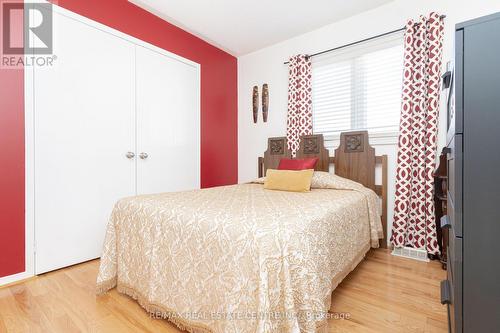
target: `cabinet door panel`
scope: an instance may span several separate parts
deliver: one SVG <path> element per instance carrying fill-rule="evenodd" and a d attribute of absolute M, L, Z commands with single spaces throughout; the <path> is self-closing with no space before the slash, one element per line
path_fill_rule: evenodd
<path fill-rule="evenodd" d="M 500 233 L 500 193 L 499 189 L 500 179 L 500 155 L 498 151 L 500 116 L 499 102 L 500 84 L 500 64 L 499 60 L 500 48 L 500 19 L 496 18 L 464 28 L 464 105 L 464 121 L 463 212 L 463 266 L 464 332 L 496 332 L 500 326 L 499 305 L 500 295 L 498 255 L 500 248 L 498 237 Z"/>
<path fill-rule="evenodd" d="M 195 189 L 200 188 L 200 144 L 199 69 L 193 65 L 187 64 L 146 48 L 136 46 L 137 128 L 137 152 L 140 157 L 144 152 L 148 157 L 137 159 L 137 182 L 138 194 L 165 192 Z"/>
<path fill-rule="evenodd" d="M 53 67 L 35 67 L 34 72 L 34 175 L 36 258 L 35 270 L 37 274 L 99 257 L 101 253 L 105 230 L 113 206 L 119 198 L 135 194 L 135 160 L 126 158 L 126 153 L 135 149 L 134 81 L 133 76 L 134 52 L 133 45 L 119 38 L 59 13 L 54 12 L 54 53 L 57 57 Z"/>
<path fill-rule="evenodd" d="M 462 193 L 463 183 L 463 135 L 457 133 L 447 145 L 450 151 L 447 156 L 448 170 L 448 204 L 450 208 L 449 214 L 454 232 L 458 237 L 462 237 L 463 229 L 463 219 L 462 215 L 463 207 L 463 197 Z"/>

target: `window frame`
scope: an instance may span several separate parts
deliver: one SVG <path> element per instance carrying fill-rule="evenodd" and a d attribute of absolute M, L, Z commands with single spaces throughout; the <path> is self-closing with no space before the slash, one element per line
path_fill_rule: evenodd
<path fill-rule="evenodd" d="M 329 134 L 323 133 L 325 138 L 325 144 L 328 146 L 334 146 L 340 142 L 340 132 L 363 130 L 368 130 L 372 144 L 389 145 L 397 144 L 399 132 L 399 117 L 397 128 L 389 130 L 387 129 L 378 130 L 368 128 L 366 123 L 367 119 L 367 109 L 359 106 L 357 102 L 361 100 L 359 96 L 366 93 L 366 82 L 359 78 L 359 66 L 363 66 L 359 61 L 362 56 L 370 53 L 398 46 L 401 46 L 401 80 L 403 76 L 404 50 L 404 31 L 399 31 L 388 35 L 352 46 L 341 49 L 313 58 L 312 63 L 313 79 L 312 85 L 314 88 L 314 73 L 315 69 L 344 61 L 349 61 L 351 68 L 350 80 L 351 98 L 351 128 Z M 312 99 L 313 129 L 315 120 L 314 103 L 314 89 L 313 87 Z M 400 96 L 402 92 L 402 86 L 401 84 Z M 322 134 L 316 132 L 314 134 Z"/>

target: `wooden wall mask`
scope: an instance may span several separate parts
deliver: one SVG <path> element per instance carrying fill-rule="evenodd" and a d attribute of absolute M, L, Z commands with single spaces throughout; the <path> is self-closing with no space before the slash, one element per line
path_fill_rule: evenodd
<path fill-rule="evenodd" d="M 253 119 L 254 123 L 257 123 L 258 115 L 259 99 L 258 86 L 254 86 L 253 88 L 252 99 Z"/>
<path fill-rule="evenodd" d="M 268 84 L 263 84 L 262 91 L 262 103 L 263 121 L 266 122 L 267 122 L 268 117 L 269 103 L 269 93 Z"/>

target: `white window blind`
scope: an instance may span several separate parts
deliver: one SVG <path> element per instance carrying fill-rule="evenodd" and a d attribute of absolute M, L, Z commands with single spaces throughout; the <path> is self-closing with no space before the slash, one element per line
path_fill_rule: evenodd
<path fill-rule="evenodd" d="M 403 33 L 396 33 L 375 40 L 326 54 L 313 62 L 312 83 L 313 115 L 313 130 L 315 134 L 324 134 L 327 140 L 334 138 L 342 131 L 357 130 L 368 130 L 372 133 L 394 133 L 398 131 L 401 99 L 403 68 Z"/>

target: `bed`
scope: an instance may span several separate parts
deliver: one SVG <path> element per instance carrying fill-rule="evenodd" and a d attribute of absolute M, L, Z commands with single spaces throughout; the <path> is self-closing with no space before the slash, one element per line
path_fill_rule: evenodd
<path fill-rule="evenodd" d="M 97 293 L 101 294 L 114 287 L 135 299 L 156 318 L 168 319 L 179 327 L 193 333 L 210 332 L 326 332 L 330 306 L 331 293 L 347 274 L 353 270 L 370 248 L 379 246 L 379 238 L 384 245 L 385 225 L 386 157 L 377 158 L 368 143 L 367 132 L 342 133 L 340 145 L 332 159 L 324 147 L 322 135 L 302 137 L 298 157 L 313 156 L 319 158 L 310 193 L 302 193 L 264 190 L 261 178 L 251 183 L 191 191 L 138 196 L 122 199 L 115 206 L 107 230 L 97 283 Z M 263 175 L 267 168 L 275 168 L 280 158 L 290 156 L 283 138 L 270 138 L 267 151 L 259 161 L 259 175 Z M 382 162 L 382 185 L 375 185 L 375 164 Z M 331 162 L 335 163 L 335 174 L 328 173 Z M 382 210 L 379 205 L 378 194 L 382 197 Z"/>

